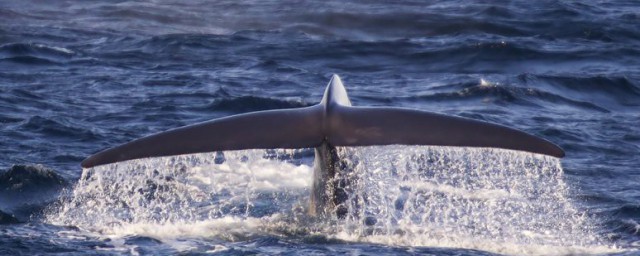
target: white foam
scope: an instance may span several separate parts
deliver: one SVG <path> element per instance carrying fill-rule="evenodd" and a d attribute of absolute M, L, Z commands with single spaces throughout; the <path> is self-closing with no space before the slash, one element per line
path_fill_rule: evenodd
<path fill-rule="evenodd" d="M 483 87 L 494 87 L 495 85 L 495 84 L 486 80 L 482 78 L 480 80 L 480 86 Z"/>
<path fill-rule="evenodd" d="M 75 52 L 69 49 L 63 47 L 49 46 L 41 44 L 33 44 L 34 47 L 45 49 L 49 49 L 67 54 L 75 54 Z"/>
<path fill-rule="evenodd" d="M 178 222 L 162 224 L 152 223 L 136 223 L 120 226 L 109 230 L 110 234 L 116 237 L 120 237 L 137 235 L 154 238 L 165 242 L 173 240 L 195 238 L 221 239 L 225 241 L 242 241 L 260 235 L 265 235 L 269 233 L 264 231 L 269 224 L 277 221 L 281 217 L 277 214 L 261 218 L 226 216 L 221 218 L 190 222 Z"/>

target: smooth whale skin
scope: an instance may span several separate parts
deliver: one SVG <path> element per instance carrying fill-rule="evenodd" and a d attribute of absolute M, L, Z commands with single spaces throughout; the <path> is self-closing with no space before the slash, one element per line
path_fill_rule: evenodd
<path fill-rule="evenodd" d="M 399 144 L 406 145 L 425 145 L 499 148 L 523 151 L 557 157 L 564 157 L 565 153 L 560 147 L 548 141 L 521 131 L 504 126 L 466 118 L 450 116 L 412 109 L 380 107 L 353 107 L 341 80 L 338 75 L 333 75 L 327 87 L 320 103 L 311 107 L 254 112 L 226 117 L 163 132 L 145 137 L 95 154 L 82 161 L 81 165 L 85 168 L 128 160 L 152 157 L 230 150 L 279 148 L 315 148 L 314 179 L 311 197 L 312 206 L 309 211 L 311 215 L 325 215 L 331 212 L 341 215 L 344 210 L 339 207 L 346 198 L 345 191 L 340 189 L 347 180 L 335 178 L 337 173 L 341 172 L 340 161 L 335 146 L 362 146 Z"/>

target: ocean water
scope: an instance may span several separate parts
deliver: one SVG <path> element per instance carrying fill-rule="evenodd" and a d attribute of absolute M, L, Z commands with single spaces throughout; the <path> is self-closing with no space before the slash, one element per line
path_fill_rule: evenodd
<path fill-rule="evenodd" d="M 640 4 L 636 1 L 200 1 L 74 1 L 8 0 L 0 3 L 0 255 L 83 254 L 114 255 L 174 254 L 397 255 L 636 255 L 640 252 Z M 340 74 L 354 105 L 406 107 L 482 120 L 517 128 L 552 141 L 565 149 L 567 156 L 561 159 L 507 150 L 401 145 L 339 148 L 353 174 L 349 203 L 354 204 L 345 218 L 314 219 L 307 216 L 313 157 L 313 149 L 245 150 L 137 160 L 82 170 L 79 163 L 90 154 L 152 133 L 207 120 L 251 111 L 309 106 L 318 103 L 332 74 Z"/>

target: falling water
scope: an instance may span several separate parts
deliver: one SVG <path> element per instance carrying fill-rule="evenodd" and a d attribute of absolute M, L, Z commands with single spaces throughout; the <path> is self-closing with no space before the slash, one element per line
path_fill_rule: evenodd
<path fill-rule="evenodd" d="M 351 191 L 350 212 L 343 225 L 339 227 L 337 236 L 344 239 L 355 239 L 380 243 L 400 245 L 474 248 L 503 253 L 529 254 L 572 253 L 579 247 L 586 248 L 600 243 L 588 216 L 576 208 L 567 195 L 570 191 L 563 179 L 563 171 L 558 159 L 540 155 L 494 149 L 479 149 L 427 147 L 385 146 L 342 150 L 352 169 L 348 174 L 358 180 L 345 189 Z"/>
<path fill-rule="evenodd" d="M 576 207 L 568 195 L 571 191 L 563 179 L 563 171 L 558 159 L 538 155 L 502 150 L 415 146 L 376 146 L 353 148 L 339 148 L 339 154 L 344 158 L 349 182 L 344 188 L 351 193 L 347 203 L 349 211 L 346 218 L 313 219 L 305 215 L 312 173 L 311 160 L 305 157 L 310 150 L 246 150 L 129 161 L 85 170 L 77 185 L 48 213 L 47 220 L 55 224 L 76 226 L 83 230 L 109 236 L 141 235 L 166 241 L 187 237 L 195 237 L 224 241 L 237 241 L 258 235 L 301 236 L 319 235 L 350 241 L 360 241 L 399 246 L 426 246 L 468 248 L 508 254 L 560 254 L 582 252 L 611 251 L 610 247 L 602 245 L 591 219 Z"/>

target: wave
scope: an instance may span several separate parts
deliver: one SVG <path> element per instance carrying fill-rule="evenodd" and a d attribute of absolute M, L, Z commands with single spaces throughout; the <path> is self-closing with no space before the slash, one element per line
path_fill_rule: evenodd
<path fill-rule="evenodd" d="M 26 131 L 41 134 L 48 137 L 67 138 L 72 138 L 84 140 L 94 140 L 100 137 L 90 130 L 81 127 L 70 122 L 64 118 L 58 118 L 54 119 L 50 117 L 45 117 L 36 115 L 36 116 L 31 117 L 24 123 L 20 125 L 23 132 Z"/>
<path fill-rule="evenodd" d="M 264 110 L 288 108 L 296 108 L 305 107 L 310 105 L 300 101 L 294 100 L 283 100 L 271 98 L 267 98 L 255 96 L 243 96 L 234 98 L 216 100 L 206 108 L 208 109 L 225 111 L 242 112 L 246 112 Z"/>
<path fill-rule="evenodd" d="M 577 109 L 581 109 L 589 111 L 594 111 L 604 113 L 609 113 L 609 110 L 592 102 L 578 100 L 570 98 L 534 87 L 523 87 L 512 84 L 501 84 L 488 82 L 482 78 L 480 83 L 474 82 L 461 83 L 438 89 L 439 90 L 447 90 L 447 92 L 438 92 L 430 94 L 412 96 L 389 98 L 381 98 L 387 101 L 396 100 L 437 102 L 441 101 L 448 102 L 457 101 L 468 102 L 477 101 L 499 105 L 508 106 L 515 104 L 528 107 L 542 107 L 552 105 L 556 105 L 571 106 Z"/>
<path fill-rule="evenodd" d="M 4 212 L 0 210 L 0 225 L 13 224 L 20 223 L 20 221 L 12 215 Z"/>
<path fill-rule="evenodd" d="M 617 223 L 617 228 L 615 228 L 615 231 L 619 232 L 623 232 L 632 235 L 637 238 L 638 237 L 640 237 L 640 220 L 636 219 L 623 219 L 616 221 Z"/>
<path fill-rule="evenodd" d="M 12 43 L 8 44 L 0 45 L 0 62 L 5 62 L 5 61 L 23 64 L 40 65 L 60 64 L 69 61 L 75 54 L 75 52 L 69 49 L 61 47 L 50 46 L 42 44 L 32 43 Z"/>
<path fill-rule="evenodd" d="M 640 216 L 640 205 L 634 204 L 626 204 L 616 209 L 612 214 L 617 217 L 622 218 L 635 218 L 639 216 Z"/>
<path fill-rule="evenodd" d="M 615 202 L 618 207 L 608 207 L 602 208 L 594 212 L 597 214 L 602 216 L 607 221 L 603 223 L 609 230 L 608 231 L 613 233 L 611 239 L 616 240 L 622 239 L 623 240 L 627 240 L 633 243 L 637 241 L 638 237 L 640 237 L 640 205 L 626 202 L 626 201 L 619 198 L 614 198 L 609 195 L 606 199 L 598 203 L 602 203 L 605 205 Z"/>
<path fill-rule="evenodd" d="M 1 115 L 0 113 L 0 123 L 4 124 L 17 123 L 23 121 L 24 119 L 17 117 L 12 116 L 7 114 L 2 113 Z"/>
<path fill-rule="evenodd" d="M 550 85 L 557 89 L 566 90 L 562 93 L 574 97 L 597 102 L 600 104 L 614 103 L 622 107 L 636 107 L 640 106 L 640 85 L 633 81 L 627 76 L 566 76 L 544 75 L 538 75 L 534 76 L 520 76 L 525 82 L 533 80 Z"/>
<path fill-rule="evenodd" d="M 144 115 L 144 119 L 149 118 L 156 121 L 161 120 L 180 119 L 181 115 L 178 111 L 186 109 L 190 111 L 211 113 L 216 111 L 238 113 L 276 109 L 305 107 L 310 105 L 298 99 L 284 99 L 256 96 L 252 95 L 242 96 L 230 96 L 225 89 L 219 89 L 214 93 L 198 92 L 174 93 L 160 95 L 156 97 L 145 99 L 132 105 L 131 110 L 136 112 L 143 111 L 148 112 L 153 109 L 152 113 Z M 91 118 L 91 120 L 103 120 L 110 119 L 115 121 L 118 120 L 138 121 L 139 117 L 132 116 L 124 113 L 112 113 L 110 114 Z"/>
<path fill-rule="evenodd" d="M 57 195 L 64 187 L 68 186 L 68 182 L 53 170 L 41 165 L 14 165 L 7 170 L 0 172 L 0 188 L 4 188 L 0 192 L 0 224 L 4 220 L 11 223 L 15 223 L 19 220 L 28 220 L 31 216 L 43 210 L 47 203 L 51 202 L 57 199 Z"/>

